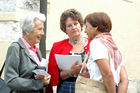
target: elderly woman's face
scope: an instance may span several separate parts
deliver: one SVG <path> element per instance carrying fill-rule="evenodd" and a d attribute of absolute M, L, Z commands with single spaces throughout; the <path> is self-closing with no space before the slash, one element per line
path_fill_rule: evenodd
<path fill-rule="evenodd" d="M 41 39 L 44 34 L 44 30 L 43 32 L 44 27 L 44 23 L 42 21 L 38 20 L 37 20 L 33 23 L 35 23 L 35 25 L 30 33 L 29 31 L 27 35 L 27 36 L 30 41 L 32 44 L 36 44 L 39 43 Z"/>
<path fill-rule="evenodd" d="M 73 20 L 70 18 L 69 17 L 66 21 L 66 32 L 69 37 L 73 37 L 78 36 L 81 34 L 81 26 L 79 22 L 80 21 L 74 20 Z"/>

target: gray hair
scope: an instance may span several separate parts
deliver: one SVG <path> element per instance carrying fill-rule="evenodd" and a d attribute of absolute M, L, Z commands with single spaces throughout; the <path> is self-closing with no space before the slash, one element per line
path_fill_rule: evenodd
<path fill-rule="evenodd" d="M 25 35 L 25 31 L 31 32 L 33 28 L 35 25 L 34 21 L 36 20 L 40 20 L 44 22 L 45 22 L 46 18 L 44 14 L 37 12 L 30 12 L 26 14 L 25 15 L 22 19 L 20 23 L 20 26 L 22 30 L 22 34 Z"/>

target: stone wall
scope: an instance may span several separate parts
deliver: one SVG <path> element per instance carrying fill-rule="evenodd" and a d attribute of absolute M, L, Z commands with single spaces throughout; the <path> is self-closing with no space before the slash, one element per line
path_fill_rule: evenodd
<path fill-rule="evenodd" d="M 20 35 L 21 37 L 21 31 L 19 27 L 19 23 L 17 22 L 9 21 L 7 22 L 0 22 L 1 33 L 0 37 L 0 41 L 11 41 L 16 40 Z"/>
<path fill-rule="evenodd" d="M 0 8 L 0 12 L 15 12 L 16 10 L 16 0 L 0 0 L 0 6 L 1 4 Z"/>
<path fill-rule="evenodd" d="M 39 11 L 39 9 L 40 1 L 38 0 L 2 0 L 1 2 L 0 0 L 0 5 L 3 5 L 1 6 L 0 7 L 0 26 L 1 30 L 0 41 L 10 41 L 17 40 L 21 35 L 21 30 L 19 26 L 19 22 L 21 18 L 26 12 L 31 11 Z"/>
<path fill-rule="evenodd" d="M 140 80 L 129 80 L 128 93 L 140 93 Z"/>

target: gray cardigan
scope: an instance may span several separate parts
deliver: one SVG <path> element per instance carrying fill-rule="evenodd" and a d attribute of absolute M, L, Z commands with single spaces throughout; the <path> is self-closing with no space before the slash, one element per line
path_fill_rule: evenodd
<path fill-rule="evenodd" d="M 18 39 L 18 43 L 12 43 L 10 47 L 8 49 L 6 59 L 5 69 L 5 73 L 4 75 L 6 84 L 13 90 L 15 91 L 12 93 L 43 93 L 39 91 L 42 89 L 43 89 L 43 84 L 42 80 L 35 80 L 33 75 L 32 71 L 38 66 L 33 57 L 30 55 L 28 50 L 21 39 L 21 38 Z M 42 58 L 41 54 L 38 48 L 37 53 L 40 59 Z"/>

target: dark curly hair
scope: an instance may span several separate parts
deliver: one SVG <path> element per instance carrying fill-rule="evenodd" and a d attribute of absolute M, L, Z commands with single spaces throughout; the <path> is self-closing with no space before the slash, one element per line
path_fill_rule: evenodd
<path fill-rule="evenodd" d="M 63 32 L 67 31 L 66 30 L 66 21 L 68 18 L 72 18 L 74 20 L 78 21 L 80 24 L 82 29 L 83 25 L 83 22 L 84 24 L 83 19 L 81 13 L 79 12 L 75 9 L 69 9 L 65 11 L 64 11 L 61 16 L 60 19 L 60 27 Z"/>

